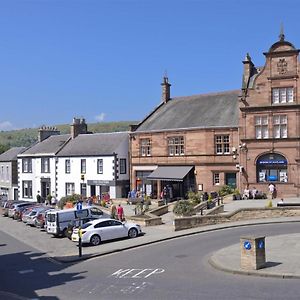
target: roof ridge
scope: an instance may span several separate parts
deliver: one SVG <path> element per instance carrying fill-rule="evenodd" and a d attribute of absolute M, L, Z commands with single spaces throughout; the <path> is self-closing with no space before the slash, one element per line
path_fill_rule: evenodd
<path fill-rule="evenodd" d="M 175 100 L 185 98 L 203 97 L 211 96 L 222 95 L 233 94 L 237 94 L 241 92 L 240 88 L 235 90 L 224 91 L 218 92 L 211 92 L 203 94 L 197 94 L 186 96 L 182 96 L 172 97 L 171 100 Z"/>

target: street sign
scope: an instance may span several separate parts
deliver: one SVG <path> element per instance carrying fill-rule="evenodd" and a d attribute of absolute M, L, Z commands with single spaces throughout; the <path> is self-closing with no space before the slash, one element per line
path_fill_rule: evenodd
<path fill-rule="evenodd" d="M 250 250 L 251 248 L 251 243 L 249 241 L 245 241 L 244 243 L 244 247 L 246 250 Z"/>
<path fill-rule="evenodd" d="M 82 210 L 82 202 L 77 202 L 76 207 L 77 210 Z"/>
<path fill-rule="evenodd" d="M 264 249 L 265 245 L 265 244 L 263 240 L 259 240 L 261 241 L 258 241 L 258 248 L 260 249 Z"/>

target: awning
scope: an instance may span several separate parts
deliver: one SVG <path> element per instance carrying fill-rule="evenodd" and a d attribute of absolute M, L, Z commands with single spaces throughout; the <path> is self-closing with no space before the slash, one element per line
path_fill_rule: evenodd
<path fill-rule="evenodd" d="M 184 177 L 188 174 L 193 167 L 194 166 L 159 166 L 146 178 L 149 180 L 155 180 L 174 181 L 183 181 Z"/>

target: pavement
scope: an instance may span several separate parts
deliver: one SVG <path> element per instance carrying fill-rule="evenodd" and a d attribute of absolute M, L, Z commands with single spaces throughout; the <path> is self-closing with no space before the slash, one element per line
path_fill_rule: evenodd
<path fill-rule="evenodd" d="M 170 209 L 175 204 L 171 203 L 168 213 L 162 216 L 164 224 L 156 226 L 142 227 L 144 235 L 134 239 L 125 239 L 112 242 L 103 243 L 99 246 L 93 247 L 82 247 L 82 257 L 79 257 L 79 251 L 76 243 L 74 243 L 65 238 L 54 242 L 49 242 L 53 237 L 41 232 L 38 239 L 36 235 L 35 228 L 30 228 L 27 226 L 25 230 L 20 230 L 20 226 L 24 228 L 24 224 L 14 221 L 9 218 L 0 218 L 0 228 L 5 232 L 41 251 L 51 259 L 57 263 L 64 263 L 77 261 L 105 255 L 169 240 L 180 237 L 228 228 L 261 224 L 293 222 L 300 222 L 300 217 L 286 217 L 259 219 L 234 222 L 229 223 L 205 226 L 175 232 L 173 226 L 174 216 Z M 258 270 L 244 270 L 240 268 L 240 247 L 238 243 L 217 251 L 210 256 L 209 263 L 216 269 L 236 274 L 240 274 L 275 277 L 286 278 L 300 278 L 300 233 L 271 237 L 266 237 L 267 259 L 267 263 L 265 268 Z M 232 201 L 229 199 L 224 199 L 224 211 L 230 212 L 240 208 L 255 207 L 265 207 L 269 200 L 244 200 Z M 134 215 L 134 205 L 127 205 L 125 200 L 116 200 L 115 204 L 121 203 L 124 209 L 125 215 L 128 219 Z M 300 198 L 288 198 L 284 202 L 295 202 L 300 203 Z M 288 256 L 281 250 L 285 248 L 290 250 Z M 272 200 L 275 207 L 279 199 Z M 10 223 L 15 222 L 13 227 Z"/>

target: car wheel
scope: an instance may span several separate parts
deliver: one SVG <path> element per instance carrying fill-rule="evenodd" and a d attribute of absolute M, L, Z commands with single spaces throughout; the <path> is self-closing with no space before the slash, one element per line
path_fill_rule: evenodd
<path fill-rule="evenodd" d="M 137 229 L 133 228 L 130 228 L 128 232 L 128 236 L 129 238 L 133 238 L 137 237 L 138 233 Z"/>
<path fill-rule="evenodd" d="M 96 246 L 100 244 L 101 243 L 101 239 L 99 235 L 93 235 L 90 239 L 90 241 L 91 245 Z"/>

